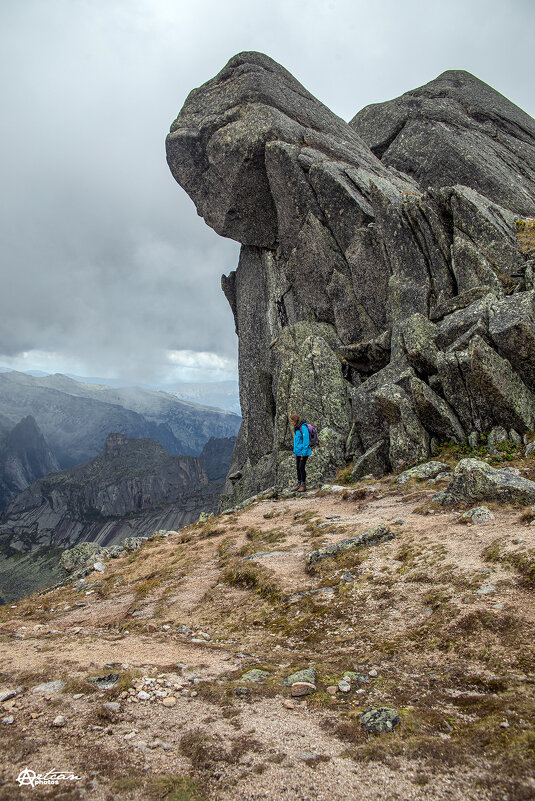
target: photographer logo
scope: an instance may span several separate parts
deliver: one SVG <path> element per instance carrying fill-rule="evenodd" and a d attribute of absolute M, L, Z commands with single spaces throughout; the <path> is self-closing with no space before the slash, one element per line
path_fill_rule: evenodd
<path fill-rule="evenodd" d="M 75 781 L 82 778 L 69 771 L 59 771 L 53 770 L 49 771 L 45 774 L 40 774 L 29 768 L 25 768 L 18 775 L 17 780 L 19 787 L 24 786 L 29 786 L 34 787 L 38 785 L 57 785 L 62 781 Z"/>

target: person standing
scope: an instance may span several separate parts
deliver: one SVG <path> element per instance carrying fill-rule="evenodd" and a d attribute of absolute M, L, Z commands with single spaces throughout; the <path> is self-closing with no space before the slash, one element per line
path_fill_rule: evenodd
<path fill-rule="evenodd" d="M 298 414 L 292 414 L 289 419 L 294 432 L 293 451 L 296 456 L 296 464 L 298 484 L 291 491 L 306 492 L 306 463 L 308 458 L 311 454 L 310 440 L 308 427 Z"/>

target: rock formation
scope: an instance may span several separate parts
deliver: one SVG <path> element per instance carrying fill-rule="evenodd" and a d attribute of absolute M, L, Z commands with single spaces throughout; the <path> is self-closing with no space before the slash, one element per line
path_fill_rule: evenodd
<path fill-rule="evenodd" d="M 46 547 L 69 547 L 83 540 L 96 542 L 104 546 L 111 545 L 131 536 L 144 536 L 160 529 L 177 529 L 194 521 L 202 510 L 215 510 L 222 483 L 209 483 L 202 461 L 194 456 L 170 456 L 160 444 L 148 439 L 129 439 L 121 434 L 109 434 L 103 452 L 90 462 L 41 478 L 19 494 L 5 510 L 0 520 L 0 548 L 7 557 L 15 551 L 23 552 Z"/>
<path fill-rule="evenodd" d="M 224 481 L 228 473 L 229 467 L 231 463 L 233 449 L 236 441 L 235 437 L 218 438 L 212 437 L 205 445 L 199 457 L 204 464 L 207 476 L 210 481 Z"/>
<path fill-rule="evenodd" d="M 38 479 L 47 474 L 58 470 L 59 466 L 41 432 L 32 416 L 26 416 L 9 431 L 0 430 L 0 510 L 16 496 L 16 495 Z"/>
<path fill-rule="evenodd" d="M 240 396 L 243 419 L 222 504 L 231 505 L 273 484 L 286 484 L 294 478 L 288 415 L 296 410 L 318 427 L 321 445 L 309 459 L 309 478 L 318 480 L 353 459 L 354 477 L 404 468 L 429 457 L 434 440 L 462 440 L 468 435 L 501 426 L 517 438 L 535 425 L 535 320 L 534 261 L 516 237 L 517 220 L 535 214 L 535 121 L 497 92 L 467 72 L 448 71 L 421 88 L 392 101 L 367 107 L 347 125 L 304 89 L 286 70 L 262 53 L 241 53 L 233 58 L 215 78 L 190 93 L 167 138 L 167 160 L 175 178 L 191 196 L 199 213 L 218 233 L 243 243 L 237 270 L 221 280 L 233 312 L 239 341 Z"/>

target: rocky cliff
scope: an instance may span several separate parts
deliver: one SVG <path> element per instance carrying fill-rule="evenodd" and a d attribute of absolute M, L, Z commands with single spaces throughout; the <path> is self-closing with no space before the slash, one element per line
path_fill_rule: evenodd
<path fill-rule="evenodd" d="M 103 452 L 90 462 L 44 477 L 19 494 L 5 510 L 0 520 L 0 542 L 4 555 L 9 556 L 14 551 L 23 552 L 45 547 L 68 547 L 82 541 L 95 541 L 102 545 L 111 545 L 128 536 L 145 536 L 159 529 L 177 529 L 197 519 L 200 511 L 216 509 L 221 484 L 210 484 L 201 459 L 187 456 L 172 457 L 160 444 L 148 439 L 129 439 L 121 434 L 109 434 Z"/>
<path fill-rule="evenodd" d="M 60 374 L 38 378 L 13 371 L 0 375 L 0 422 L 10 427 L 19 421 L 22 415 L 33 415 L 61 468 L 68 468 L 94 458 L 102 449 L 107 435 L 113 430 L 131 438 L 150 438 L 160 442 L 171 455 L 184 454 L 198 456 L 209 438 L 234 436 L 238 430 L 241 419 L 233 413 L 180 400 L 171 394 L 147 390 L 139 387 L 120 388 L 92 385 L 74 380 Z"/>
<path fill-rule="evenodd" d="M 45 475 L 58 470 L 59 466 L 33 417 L 27 416 L 10 430 L 0 430 L 0 510 L 19 493 L 35 481 Z"/>
<path fill-rule="evenodd" d="M 240 398 L 243 418 L 223 503 L 230 505 L 273 484 L 285 484 L 294 477 L 288 414 L 297 410 L 319 428 L 321 445 L 308 461 L 310 478 L 320 478 L 353 460 L 355 478 L 373 471 L 376 476 L 426 459 L 437 440 L 463 440 L 498 426 L 516 440 L 535 426 L 535 299 L 532 251 L 516 238 L 520 220 L 535 214 L 535 121 L 496 91 L 465 71 L 448 71 L 421 88 L 392 101 L 363 109 L 349 124 L 334 115 L 281 66 L 261 53 L 241 53 L 233 58 L 215 78 L 190 93 L 167 138 L 167 158 L 172 174 L 194 200 L 199 213 L 218 233 L 243 243 L 237 270 L 221 280 L 233 312 L 239 341 Z"/>

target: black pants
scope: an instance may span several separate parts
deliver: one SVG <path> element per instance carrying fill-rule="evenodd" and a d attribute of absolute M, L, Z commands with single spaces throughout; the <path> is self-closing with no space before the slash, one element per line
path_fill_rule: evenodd
<path fill-rule="evenodd" d="M 296 459 L 297 477 L 299 483 L 305 485 L 306 483 L 306 474 L 305 469 L 308 456 L 302 456 L 296 455 Z"/>

